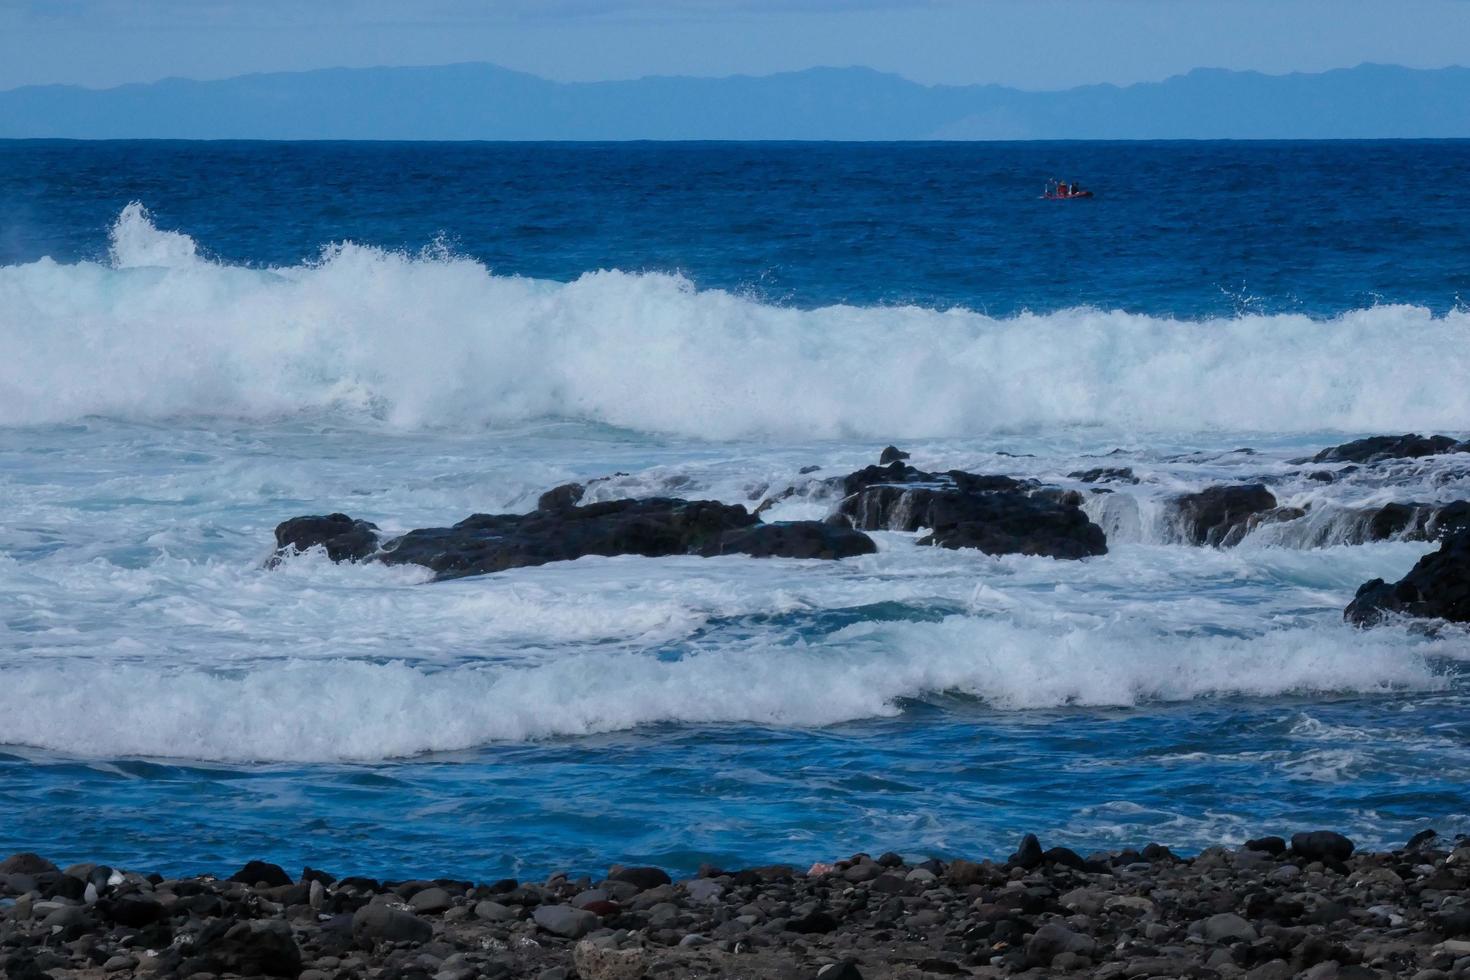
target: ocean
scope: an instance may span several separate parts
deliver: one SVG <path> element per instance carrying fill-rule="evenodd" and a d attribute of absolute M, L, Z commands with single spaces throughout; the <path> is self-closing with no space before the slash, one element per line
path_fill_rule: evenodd
<path fill-rule="evenodd" d="M 0 141 L 0 849 L 175 873 L 229 871 L 250 858 L 370 875 L 528 876 L 638 862 L 685 872 L 894 850 L 912 857 L 1006 855 L 1025 831 L 1083 852 L 1159 841 L 1184 852 L 1265 834 L 1330 826 L 1366 847 L 1397 845 L 1418 829 L 1470 833 L 1470 636 L 1400 624 L 1357 631 L 1341 615 L 1360 583 L 1401 577 L 1433 543 L 1354 536 L 1365 507 L 1470 498 L 1470 457 L 1447 455 L 1350 470 L 1325 482 L 1296 460 L 1361 435 L 1470 432 L 1470 142 L 894 144 L 367 144 Z M 878 553 L 835 562 L 745 558 L 590 558 L 432 584 L 423 568 L 341 564 L 310 553 L 267 569 L 278 521 L 340 510 L 393 531 L 452 523 L 474 512 L 525 512 L 553 485 L 604 477 L 598 495 L 709 498 L 753 507 L 795 483 L 861 469 L 892 442 L 923 468 L 1005 474 L 1083 491 L 1110 553 L 1078 562 L 917 547 L 915 534 L 875 531 Z M 1259 527 L 1230 549 L 1182 542 L 1169 500 L 1214 484 L 1257 481 L 1306 518 Z M 769 519 L 823 518 L 836 502 L 801 492 L 776 501 Z M 1094 200 L 1041 201 L 1051 177 L 1083 181 Z M 1074 473 L 1126 466 L 1138 483 L 1085 484 Z"/>

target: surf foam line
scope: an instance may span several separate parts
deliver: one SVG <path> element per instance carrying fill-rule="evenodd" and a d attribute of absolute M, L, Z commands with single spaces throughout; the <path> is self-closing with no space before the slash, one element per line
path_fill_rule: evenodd
<path fill-rule="evenodd" d="M 1127 431 L 1354 432 L 1462 428 L 1470 414 L 1470 313 L 1392 306 L 1350 311 L 1328 322 L 1290 314 L 1196 322 L 1084 309 L 998 319 L 963 310 L 837 306 L 807 311 L 767 305 L 720 290 L 699 290 L 678 275 L 592 271 L 567 284 L 496 275 L 475 261 L 440 252 L 411 256 L 350 244 L 333 245 L 309 265 L 265 270 L 209 262 L 186 234 L 157 229 L 136 203 L 123 210 L 112 231 L 111 263 L 59 264 L 51 260 L 0 268 L 0 426 L 57 423 L 96 415 L 151 422 L 184 415 L 263 419 L 306 412 L 345 411 L 397 429 L 474 427 L 546 417 L 582 419 L 639 430 L 709 438 L 921 438 L 1087 425 Z"/>
<path fill-rule="evenodd" d="M 1283 629 L 1254 637 L 1165 634 L 1116 620 L 1098 628 L 1027 629 L 1002 619 L 956 616 L 935 623 L 866 623 L 848 627 L 810 645 L 773 647 L 757 641 L 699 652 L 673 662 L 630 652 L 573 654 L 531 667 L 472 666 L 429 672 L 401 662 L 277 660 L 221 670 L 113 663 L 104 671 L 87 662 L 51 661 L 0 669 L 0 715 L 8 719 L 2 741 L 87 757 L 173 757 L 220 761 L 364 761 L 522 741 L 620 731 L 653 724 L 745 724 L 802 728 L 901 714 L 901 700 L 944 692 L 971 695 L 998 709 L 1021 710 L 1065 706 L 1126 706 L 1218 696 L 1388 692 L 1439 689 L 1452 682 L 1425 658 L 1425 644 L 1391 628 L 1362 634 L 1344 627 Z"/>

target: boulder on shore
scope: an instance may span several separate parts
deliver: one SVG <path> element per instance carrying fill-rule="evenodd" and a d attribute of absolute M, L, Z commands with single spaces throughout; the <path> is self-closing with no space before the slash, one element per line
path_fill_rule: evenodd
<path fill-rule="evenodd" d="M 1427 618 L 1437 618 L 1455 622 L 1470 622 L 1470 529 L 1463 529 L 1445 537 L 1438 550 L 1421 558 L 1403 579 L 1391 584 L 1376 578 L 1361 586 L 1343 614 L 1345 619 L 1359 627 L 1377 625 L 1393 614 Z"/>

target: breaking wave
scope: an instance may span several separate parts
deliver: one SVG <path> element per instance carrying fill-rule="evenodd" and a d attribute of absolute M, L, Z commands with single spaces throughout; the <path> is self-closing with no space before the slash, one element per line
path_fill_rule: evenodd
<path fill-rule="evenodd" d="M 764 643 L 710 650 L 672 661 L 634 652 L 566 654 L 531 666 L 479 665 L 429 671 L 404 662 L 278 660 L 237 671 L 114 662 L 103 672 L 86 663 L 42 662 L 0 670 L 0 713 L 8 719 L 6 740 L 81 756 L 149 756 L 231 761 L 272 760 L 303 761 L 374 760 L 518 741 L 611 732 L 662 723 L 818 726 L 901 714 L 904 701 L 948 693 L 969 696 L 1002 710 L 1131 705 L 1217 697 L 1438 690 L 1449 681 L 1417 648 L 1391 629 L 1365 635 L 1343 627 L 1282 629 L 1253 637 L 1164 634 L 1116 622 L 1097 628 L 1033 628 L 997 619 L 954 616 L 934 623 L 865 623 L 847 627 L 815 643 L 774 651 Z"/>
<path fill-rule="evenodd" d="M 348 243 L 327 248 L 318 261 L 289 268 L 261 269 L 214 263 L 183 233 L 157 229 L 142 206 L 133 203 L 115 221 L 110 262 L 60 264 L 50 260 L 0 268 L 0 425 L 49 424 L 98 415 L 133 420 L 194 416 L 269 418 L 321 410 L 347 412 L 395 428 L 461 428 L 556 416 L 696 437 L 941 437 L 1085 425 L 1132 431 L 1351 432 L 1461 428 L 1470 414 L 1470 313 L 1387 306 L 1353 311 L 1328 321 L 1296 315 L 1258 315 L 1198 322 L 1086 309 L 999 319 L 964 310 L 838 306 L 806 310 L 767 305 L 725 291 L 699 290 L 679 275 L 597 271 L 566 284 L 498 275 L 472 260 L 441 251 L 409 256 Z"/>

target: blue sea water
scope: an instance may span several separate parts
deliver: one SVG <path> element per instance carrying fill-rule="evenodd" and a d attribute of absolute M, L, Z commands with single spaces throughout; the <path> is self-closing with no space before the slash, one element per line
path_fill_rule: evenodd
<path fill-rule="evenodd" d="M 1159 841 L 1185 850 L 1305 827 L 1334 827 L 1369 845 L 1393 844 L 1424 827 L 1470 832 L 1470 642 L 1461 630 L 1349 629 L 1340 611 L 1361 581 L 1401 576 L 1431 545 L 1403 540 L 1351 545 L 1352 510 L 1382 503 L 1470 498 L 1470 469 L 1445 456 L 1315 481 L 1290 460 L 1365 433 L 1470 430 L 1470 201 L 1459 186 L 1470 143 L 648 144 L 220 144 L 0 142 L 0 805 L 0 848 L 170 872 L 224 870 L 253 857 L 350 873 L 494 877 L 640 861 L 674 868 L 824 860 L 860 850 L 1003 857 L 1026 830 L 1081 850 Z M 923 466 L 1009 473 L 1081 488 L 1070 472 L 1129 465 L 1141 481 L 1088 500 L 1111 552 L 1081 563 L 917 548 L 914 535 L 878 533 L 878 554 L 836 563 L 718 559 L 590 559 L 435 585 L 413 570 L 331 565 L 319 554 L 264 569 L 278 520 L 339 509 L 393 530 L 452 522 L 474 511 L 526 510 L 554 484 L 618 473 L 597 494 L 705 496 L 753 506 L 802 477 L 850 472 L 896 440 Z M 1257 478 L 1309 518 L 1259 530 L 1229 551 L 1186 546 L 1169 523 L 1168 497 L 1214 483 Z M 1038 199 L 1049 177 L 1081 179 L 1098 197 L 1069 203 Z M 775 507 L 775 517 L 821 517 L 835 502 L 798 494 Z"/>

